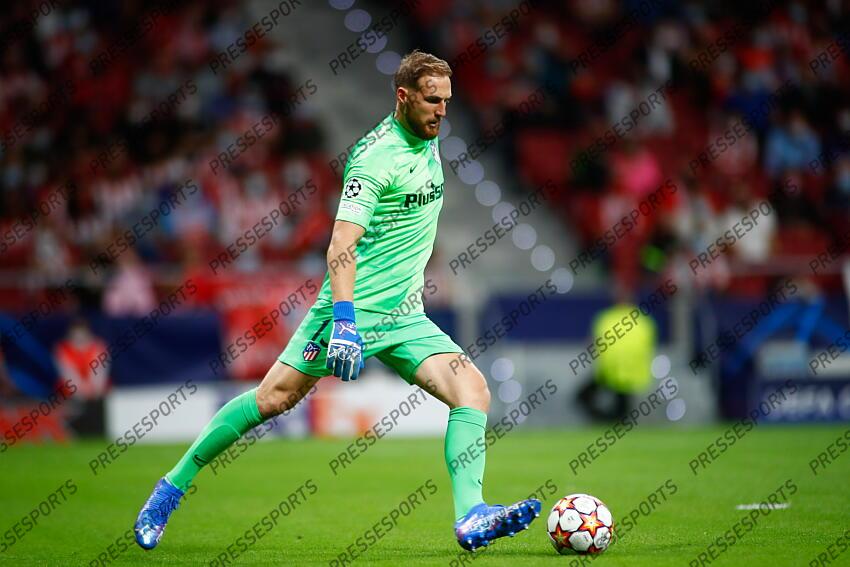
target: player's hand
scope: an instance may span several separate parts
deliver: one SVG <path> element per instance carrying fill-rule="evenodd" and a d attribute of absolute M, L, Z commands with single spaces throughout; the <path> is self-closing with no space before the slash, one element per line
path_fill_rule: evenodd
<path fill-rule="evenodd" d="M 354 311 L 352 302 L 340 302 L 334 303 L 334 324 L 331 339 L 328 345 L 328 354 L 326 367 L 333 371 L 333 375 L 339 377 L 344 381 L 356 380 L 363 366 L 362 353 L 362 340 L 358 332 L 354 318 Z"/>

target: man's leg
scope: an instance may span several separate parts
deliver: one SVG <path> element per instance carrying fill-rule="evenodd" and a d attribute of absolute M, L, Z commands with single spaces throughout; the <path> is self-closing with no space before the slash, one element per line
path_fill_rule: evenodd
<path fill-rule="evenodd" d="M 301 372 L 276 360 L 258 388 L 250 390 L 233 399 L 222 407 L 207 425 L 173 469 L 166 474 L 166 478 L 176 487 L 185 491 L 199 471 L 248 431 L 267 420 L 295 406 L 311 389 L 319 379 Z"/>
<path fill-rule="evenodd" d="M 540 513 L 541 505 L 540 500 L 529 498 L 507 506 L 485 504 L 482 494 L 486 443 L 486 424 L 490 401 L 490 394 L 485 378 L 455 342 L 421 312 L 399 321 L 391 333 L 386 346 L 372 352 L 382 362 L 395 370 L 408 383 L 417 385 L 448 406 L 450 410 L 446 432 L 444 454 L 451 481 L 455 516 L 454 529 L 459 545 L 470 552 L 487 545 L 496 539 L 513 535 L 527 528 Z"/>
<path fill-rule="evenodd" d="M 295 406 L 320 378 L 308 375 L 278 360 L 268 372 L 260 386 L 234 398 L 219 410 L 174 468 L 160 480 L 138 514 L 134 527 L 135 540 L 142 548 L 150 550 L 156 547 L 161 539 L 171 514 L 177 507 L 187 488 L 203 466 L 212 461 L 245 433 L 262 422 Z"/>
<path fill-rule="evenodd" d="M 485 431 L 490 394 L 484 377 L 463 353 L 434 353 L 426 357 L 416 369 L 412 377 L 414 382 L 448 405 L 450 410 L 445 442 L 445 457 L 451 479 L 455 510 L 455 534 L 461 547 L 469 551 L 488 545 L 497 538 L 514 535 L 521 530 L 525 530 L 540 513 L 541 505 L 539 500 L 530 498 L 505 506 L 499 505 L 489 506 L 483 501 L 482 492 L 486 443 Z M 423 351 L 435 347 L 428 339 L 422 339 Z M 440 343 L 439 339 L 431 338 L 433 342 Z"/>
<path fill-rule="evenodd" d="M 175 467 L 166 476 L 167 480 L 183 491 L 203 466 L 212 461 L 246 432 L 263 422 L 295 406 L 325 373 L 326 346 L 330 333 L 332 314 L 331 305 L 315 303 L 310 309 L 278 358 L 267 373 L 259 387 L 235 398 L 220 409 Z"/>
<path fill-rule="evenodd" d="M 212 461 L 245 433 L 261 423 L 295 406 L 327 372 L 325 368 L 326 346 L 329 338 L 332 307 L 330 303 L 317 302 L 310 309 L 278 358 L 266 375 L 259 387 L 235 398 L 220 409 L 175 467 L 159 481 L 138 515 L 134 527 L 136 541 L 143 548 L 152 549 L 158 545 L 170 517 L 191 481 L 205 465 Z"/>
<path fill-rule="evenodd" d="M 431 355 L 419 365 L 414 376 L 415 383 L 449 406 L 450 411 L 445 440 L 445 458 L 451 480 L 456 520 L 464 517 L 470 509 L 484 501 L 482 495 L 485 456 L 484 452 L 486 423 L 490 400 L 490 394 L 485 378 L 477 368 L 469 362 L 462 365 L 453 364 L 460 355 L 455 352 Z"/>

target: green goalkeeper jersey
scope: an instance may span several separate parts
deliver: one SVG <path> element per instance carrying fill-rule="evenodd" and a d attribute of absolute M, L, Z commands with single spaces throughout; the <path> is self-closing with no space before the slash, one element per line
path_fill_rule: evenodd
<path fill-rule="evenodd" d="M 424 270 L 432 252 L 436 234 L 438 217 L 443 203 L 444 180 L 437 139 L 425 140 L 417 137 L 396 120 L 393 112 L 359 141 L 353 149 L 345 167 L 342 194 L 336 219 L 361 225 L 366 231 L 356 247 L 356 275 L 353 301 L 357 309 L 389 314 L 405 301 L 405 312 L 422 312 L 421 293 L 424 283 Z M 316 302 L 332 302 L 329 274 L 326 274 Z M 351 258 L 346 253 L 345 257 L 330 260 L 330 269 L 336 269 Z"/>

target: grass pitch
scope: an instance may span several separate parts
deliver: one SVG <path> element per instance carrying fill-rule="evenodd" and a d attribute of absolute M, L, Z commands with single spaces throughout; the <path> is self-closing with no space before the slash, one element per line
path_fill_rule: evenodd
<path fill-rule="evenodd" d="M 86 442 L 65 446 L 15 446 L 0 457 L 0 542 L 9 543 L 9 530 L 69 478 L 78 489 L 64 500 L 0 555 L 0 565 L 208 565 L 290 493 L 310 478 L 318 489 L 234 561 L 231 565 L 328 565 L 360 537 L 430 478 L 438 490 L 406 516 L 400 516 L 396 526 L 356 559 L 359 565 L 572 565 L 573 558 L 556 555 L 545 534 L 545 516 L 558 497 L 574 492 L 591 493 L 607 503 L 618 522 L 670 478 L 678 489 L 647 516 L 638 517 L 635 527 L 591 564 L 595 566 L 685 566 L 747 513 L 735 506 L 759 503 L 790 477 L 798 488 L 787 507 L 758 518 L 758 524 L 710 565 L 806 566 L 836 540 L 850 523 L 850 453 L 841 454 L 824 470 L 813 476 L 808 463 L 845 431 L 837 427 L 758 427 L 695 476 L 687 464 L 726 428 L 704 429 L 640 429 L 632 431 L 575 476 L 567 463 L 601 435 L 602 429 L 567 430 L 511 433 L 488 450 L 484 495 L 493 503 L 514 501 L 553 481 L 558 492 L 544 500 L 544 513 L 527 532 L 502 540 L 463 563 L 453 536 L 450 488 L 443 460 L 441 439 L 381 440 L 335 477 L 328 464 L 351 440 L 271 441 L 252 446 L 233 464 L 214 476 L 207 468 L 196 479 L 197 490 L 173 516 L 160 547 L 148 553 L 127 544 L 124 535 L 156 480 L 179 458 L 186 446 L 133 446 L 97 477 L 87 465 L 107 443 Z M 832 561 L 831 565 L 850 565 L 850 551 Z"/>

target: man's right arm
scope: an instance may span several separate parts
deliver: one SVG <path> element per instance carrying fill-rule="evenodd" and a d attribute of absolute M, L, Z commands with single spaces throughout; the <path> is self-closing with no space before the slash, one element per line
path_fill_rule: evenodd
<path fill-rule="evenodd" d="M 333 302 L 342 301 L 353 301 L 353 295 L 356 271 L 356 264 L 355 251 L 358 242 L 366 230 L 362 227 L 349 221 L 337 220 L 334 224 L 329 247 L 327 253 L 327 263 Z"/>
<path fill-rule="evenodd" d="M 356 245 L 370 224 L 373 213 L 383 192 L 389 185 L 390 170 L 373 147 L 372 151 L 363 152 L 351 158 L 344 174 L 343 189 L 327 255 L 328 270 L 333 306 L 333 327 L 328 345 L 328 356 L 326 367 L 344 381 L 356 379 L 362 366 L 362 339 L 357 331 L 353 298 L 354 294 L 356 271 Z"/>
<path fill-rule="evenodd" d="M 362 340 L 357 331 L 353 301 L 356 272 L 356 258 L 355 254 L 357 243 L 365 232 L 364 228 L 357 224 L 343 220 L 337 220 L 334 225 L 327 256 L 328 269 L 333 305 L 333 327 L 328 345 L 328 358 L 325 366 L 344 381 L 356 380 L 363 365 L 362 358 Z"/>

